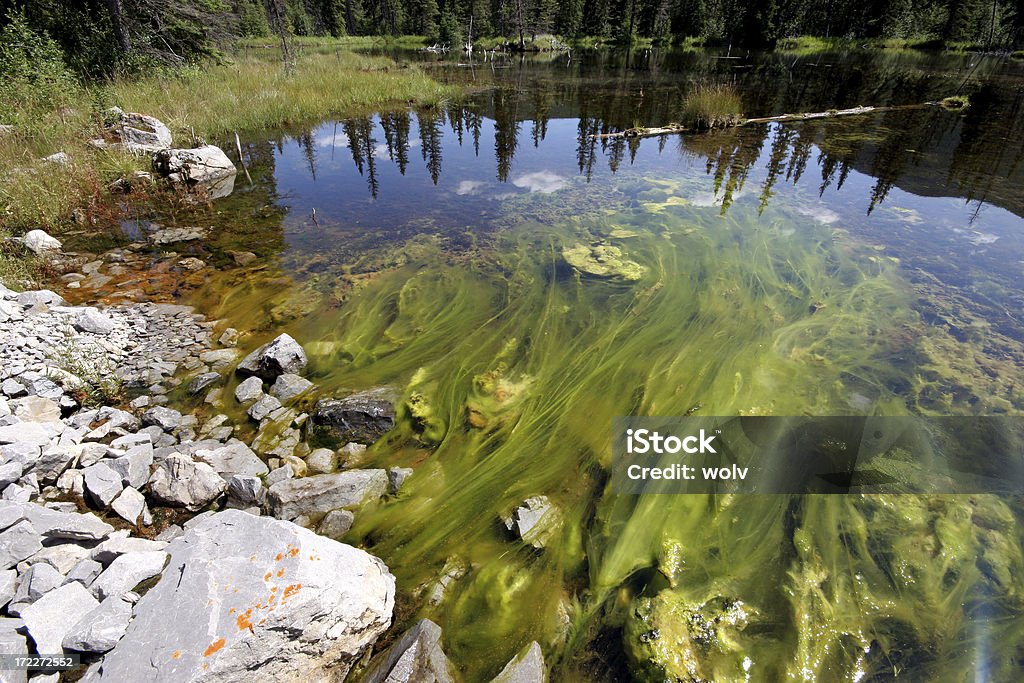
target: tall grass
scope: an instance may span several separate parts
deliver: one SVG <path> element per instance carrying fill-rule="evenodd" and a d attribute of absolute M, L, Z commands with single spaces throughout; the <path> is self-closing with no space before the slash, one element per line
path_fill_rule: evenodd
<path fill-rule="evenodd" d="M 682 118 L 684 125 L 703 130 L 734 125 L 742 119 L 742 101 L 736 89 L 732 85 L 721 83 L 703 83 L 695 86 L 685 99 L 683 107 Z"/>
<path fill-rule="evenodd" d="M 390 59 L 362 56 L 347 51 L 306 53 L 300 56 L 294 69 L 286 70 L 276 58 L 276 51 L 269 50 L 261 54 L 240 57 L 233 62 L 187 73 L 137 80 L 123 80 L 112 83 L 107 88 L 110 98 L 125 110 L 145 112 L 164 121 L 176 135 L 194 128 L 197 135 L 212 137 L 239 130 L 265 128 L 333 116 L 348 115 L 391 104 L 412 101 L 422 104 L 436 102 L 455 93 L 453 89 L 439 84 L 413 65 L 399 64 Z"/>

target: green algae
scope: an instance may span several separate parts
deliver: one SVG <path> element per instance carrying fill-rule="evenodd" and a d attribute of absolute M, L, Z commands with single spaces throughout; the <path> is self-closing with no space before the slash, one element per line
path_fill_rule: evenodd
<path fill-rule="evenodd" d="M 537 209 L 457 252 L 435 234 L 368 252 L 352 263 L 321 263 L 316 278 L 272 265 L 233 281 L 220 306 L 256 332 L 253 343 L 272 333 L 275 309 L 310 287 L 322 295 L 313 313 L 289 317 L 286 327 L 310 354 L 310 375 L 327 394 L 390 384 L 400 393 L 396 429 L 371 448 L 359 465 L 414 467 L 401 496 L 361 514 L 347 540 L 362 543 L 387 562 L 416 613 L 444 624 L 447 651 L 469 680 L 485 680 L 530 640 L 539 639 L 560 681 L 587 677 L 575 668 L 599 631 L 619 629 L 614 646 L 628 657 L 633 677 L 652 680 L 768 680 L 879 675 L 887 664 L 932 676 L 947 668 L 959 676 L 982 656 L 966 646 L 986 634 L 986 667 L 1005 672 L 1020 636 L 1010 617 L 1021 608 L 1020 534 L 1007 505 L 999 501 L 915 496 L 890 506 L 884 497 L 614 496 L 607 491 L 611 419 L 622 414 L 681 415 L 700 405 L 702 415 L 876 414 L 1021 412 L 1013 342 L 1001 336 L 994 350 L 986 329 L 966 342 L 922 321 L 913 303 L 920 294 L 885 253 L 785 206 L 769 206 L 759 221 L 680 199 L 694 192 L 687 184 L 637 179 L 601 215 L 552 206 L 550 197 L 537 197 Z M 545 494 L 561 513 L 555 538 L 541 550 L 508 538 L 500 518 L 525 499 Z M 962 329 L 972 330 L 970 310 L 933 285 L 929 299 Z M 445 581 L 443 599 L 431 600 L 425 588 Z M 452 553 L 459 553 L 459 572 L 451 572 Z"/>

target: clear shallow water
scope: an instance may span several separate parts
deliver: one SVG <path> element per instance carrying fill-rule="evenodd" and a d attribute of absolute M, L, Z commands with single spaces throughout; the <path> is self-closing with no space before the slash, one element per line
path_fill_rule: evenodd
<path fill-rule="evenodd" d="M 539 639 L 558 680 L 786 680 L 1014 680 L 1024 659 L 1023 563 L 1018 501 L 983 497 L 625 497 L 606 494 L 611 418 L 623 414 L 905 414 L 1019 414 L 1024 407 L 1021 322 L 1024 198 L 1021 64 L 901 55 L 716 59 L 700 53 L 516 61 L 472 68 L 440 64 L 438 76 L 490 87 L 465 103 L 425 112 L 400 112 L 242 138 L 251 182 L 240 178 L 233 197 L 217 204 L 211 260 L 226 260 L 222 250 L 246 249 L 265 257 L 255 266 L 222 271 L 193 294 L 205 308 L 253 331 L 252 344 L 285 328 L 306 345 L 317 384 L 343 393 L 388 383 L 403 394 L 398 428 L 357 463 L 412 466 L 417 470 L 401 497 L 360 514 L 351 536 L 383 557 L 400 581 L 399 622 L 426 615 L 445 626 L 446 650 L 468 680 L 486 680 L 529 640 Z M 690 83 L 718 78 L 735 81 L 752 116 L 869 104 L 915 103 L 951 94 L 969 74 L 981 93 L 966 114 L 931 108 L 834 121 L 753 127 L 700 136 L 629 141 L 589 141 L 588 133 L 671 122 Z M 539 552 L 503 537 L 497 518 L 526 497 L 547 494 L 562 515 L 555 541 Z M 589 277 L 568 266 L 565 253 L 580 249 L 612 256 L 614 277 Z M 442 602 L 431 606 L 426 594 L 446 564 L 466 568 Z"/>

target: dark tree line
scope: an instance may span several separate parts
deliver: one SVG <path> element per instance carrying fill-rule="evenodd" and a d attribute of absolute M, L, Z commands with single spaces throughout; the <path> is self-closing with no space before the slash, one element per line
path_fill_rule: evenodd
<path fill-rule="evenodd" d="M 956 42 L 987 49 L 1020 46 L 1024 41 L 1024 0 L 359 0 L 0 0 L 0 28 L 19 12 L 34 31 L 48 35 L 61 46 L 70 65 L 82 74 L 107 74 L 153 63 L 176 65 L 216 53 L 237 36 L 268 36 L 281 30 L 300 36 L 419 35 L 458 47 L 471 38 L 505 36 L 522 44 L 541 35 L 554 34 L 565 39 L 596 38 L 608 43 L 628 43 L 637 38 L 649 38 L 662 45 L 692 37 L 712 44 L 767 48 L 784 39 L 797 36 L 863 39 L 905 39 L 939 44 Z"/>
<path fill-rule="evenodd" d="M 716 43 L 749 46 L 770 46 L 785 38 L 804 35 L 824 37 L 934 40 L 938 43 L 961 42 L 984 47 L 1010 46 L 1020 39 L 1024 25 L 1024 0 L 714 0 L 286 0 L 289 27 L 298 35 L 360 35 L 413 34 L 457 44 L 466 41 L 472 20 L 472 36 L 531 37 L 548 33 L 571 39 L 589 36 L 622 43 L 641 36 L 667 43 L 687 36 Z M 235 12 L 244 19 L 243 30 L 258 35 L 268 30 L 260 16 L 263 0 L 235 0 Z"/>

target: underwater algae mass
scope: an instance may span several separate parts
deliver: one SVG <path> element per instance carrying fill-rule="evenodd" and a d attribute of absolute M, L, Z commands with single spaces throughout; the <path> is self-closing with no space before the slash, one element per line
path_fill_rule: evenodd
<path fill-rule="evenodd" d="M 612 419 L 620 415 L 899 415 L 1020 413 L 1019 363 L 992 377 L 978 363 L 964 363 L 964 344 L 924 320 L 912 303 L 921 295 L 887 251 L 855 235 L 810 199 L 790 196 L 757 210 L 752 196 L 725 211 L 699 178 L 621 170 L 605 199 L 596 204 L 578 179 L 553 193 L 533 192 L 506 198 L 471 240 L 429 224 L 417 237 L 364 250 L 353 263 L 331 264 L 329 253 L 296 277 L 304 285 L 283 291 L 279 274 L 222 291 L 222 311 L 247 312 L 255 329 L 304 300 L 319 301 L 315 314 L 297 315 L 286 326 L 309 347 L 316 382 L 344 393 L 387 384 L 399 392 L 397 427 L 350 466 L 408 466 L 416 471 L 399 496 L 361 514 L 349 536 L 386 560 L 398 578 L 400 619 L 428 616 L 444 627 L 446 651 L 468 680 L 486 680 L 532 639 L 542 643 L 555 680 L 937 680 L 965 680 L 982 667 L 988 680 L 1013 680 L 1022 654 L 1021 539 L 1015 503 L 992 496 L 903 496 L 615 495 L 608 490 Z M 539 530 L 516 541 L 501 520 L 541 496 Z M 930 302 L 950 318 L 957 314 L 952 294 Z M 894 229 L 907 223 L 899 211 L 875 219 Z"/>

